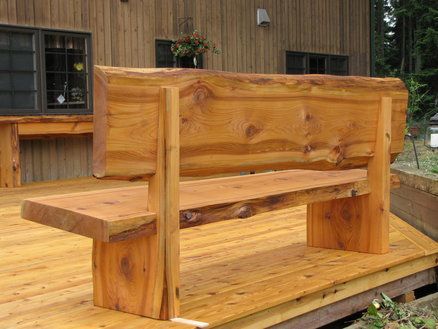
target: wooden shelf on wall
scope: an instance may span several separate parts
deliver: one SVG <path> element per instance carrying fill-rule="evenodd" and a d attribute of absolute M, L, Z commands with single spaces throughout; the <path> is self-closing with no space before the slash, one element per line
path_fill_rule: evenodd
<path fill-rule="evenodd" d="M 46 115 L 44 116 L 0 116 L 0 123 L 1 149 L 5 151 L 0 152 L 0 187 L 16 187 L 21 185 L 20 147 L 19 139 L 27 139 L 50 138 L 57 136 L 63 136 L 85 134 L 93 134 L 93 115 Z"/>

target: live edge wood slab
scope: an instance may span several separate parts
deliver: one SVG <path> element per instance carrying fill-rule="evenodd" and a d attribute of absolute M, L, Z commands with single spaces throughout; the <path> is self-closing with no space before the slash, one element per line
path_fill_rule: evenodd
<path fill-rule="evenodd" d="M 22 217 L 93 238 L 93 285 L 95 305 L 160 319 L 178 318 L 180 314 L 180 229 L 235 218 L 245 218 L 263 212 L 307 204 L 307 246 L 380 254 L 389 252 L 389 191 L 391 186 L 390 163 L 403 148 L 407 92 L 401 80 L 354 77 L 263 75 L 240 74 L 200 70 L 160 69 L 134 69 L 95 67 L 94 165 L 95 177 L 149 181 L 148 188 L 114 191 L 101 196 L 97 192 L 25 201 Z M 274 170 L 268 173 L 180 183 L 180 177 L 209 175 L 254 170 Z"/>
<path fill-rule="evenodd" d="M 369 188 L 365 170 L 355 169 L 346 171 L 325 171 L 295 170 L 239 176 L 180 182 L 180 229 L 235 218 L 247 218 L 267 211 L 297 206 L 320 201 L 324 201 L 368 194 Z M 124 240 L 139 236 L 156 234 L 156 213 L 149 211 L 144 201 L 148 199 L 148 186 L 136 186 L 26 199 L 22 205 L 22 217 L 46 225 L 106 242 L 112 242 Z M 397 175 L 391 175 L 391 188 L 400 187 Z"/>

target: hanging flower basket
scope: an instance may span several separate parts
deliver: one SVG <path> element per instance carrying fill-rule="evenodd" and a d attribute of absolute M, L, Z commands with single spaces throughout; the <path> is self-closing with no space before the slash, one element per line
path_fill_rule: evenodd
<path fill-rule="evenodd" d="M 219 54 L 220 51 L 212 41 L 207 40 L 206 36 L 196 30 L 191 34 L 185 35 L 181 35 L 181 37 L 174 41 L 171 47 L 171 50 L 174 56 L 180 58 L 185 57 L 189 57 L 193 59 L 193 64 L 196 69 L 198 65 L 197 55 L 198 56 L 211 50 L 215 54 Z"/>

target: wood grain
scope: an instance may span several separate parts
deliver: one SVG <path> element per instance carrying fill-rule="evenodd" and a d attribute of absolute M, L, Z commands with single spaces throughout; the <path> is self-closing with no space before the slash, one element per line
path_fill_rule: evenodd
<path fill-rule="evenodd" d="M 399 219 L 397 228 L 394 214 L 390 219 L 390 252 L 383 255 L 367 254 L 306 247 L 306 207 L 298 207 L 258 215 L 251 218 L 233 220 L 233 225 L 226 221 L 181 230 L 181 317 L 208 322 L 212 328 L 229 323 L 230 328 L 261 327 L 267 327 L 390 282 L 401 279 L 428 268 L 435 268 L 438 244 Z M 0 228 L 2 235 L 0 242 L 0 327 L 21 329 L 39 326 L 43 328 L 152 328 L 184 328 L 184 326 L 93 306 L 90 264 L 92 242 L 86 238 L 21 220 L 19 212 L 20 203 L 24 198 L 67 193 L 74 191 L 91 191 L 138 186 L 143 183 L 87 179 L 47 182 L 27 185 L 18 189 L 5 189 L 0 200 Z"/>
<path fill-rule="evenodd" d="M 149 236 L 143 236 L 114 243 L 103 242 L 94 240 L 93 247 L 93 279 L 94 301 L 95 305 L 158 319 L 167 319 L 177 317 L 179 313 L 179 185 L 179 122 L 178 103 L 179 97 L 177 88 L 162 88 L 160 95 L 160 105 L 158 126 L 157 171 L 150 183 L 150 189 L 147 197 L 139 200 L 139 204 L 147 203 L 150 210 L 156 212 L 156 232 Z M 134 210 L 129 203 L 122 214 L 126 214 L 126 209 Z M 119 202 L 116 195 L 115 202 Z M 117 281 L 117 287 L 113 286 Z"/>
<path fill-rule="evenodd" d="M 310 202 L 329 200 L 335 198 L 344 198 L 353 194 L 358 195 L 369 193 L 365 170 L 356 169 L 345 171 L 318 172 L 303 170 L 297 170 L 249 175 L 180 182 L 180 210 L 179 219 L 181 228 L 185 228 L 233 218 L 246 218 L 263 212 L 306 204 Z M 102 191 L 86 192 L 27 199 L 23 202 L 22 209 L 23 218 L 106 242 L 113 242 L 141 235 L 156 234 L 156 215 L 153 211 L 153 197 L 157 192 L 150 194 L 145 186 L 135 186 Z M 391 184 L 394 188 L 398 187 L 397 176 L 391 175 Z M 149 209 L 144 201 L 149 199 Z"/>
<path fill-rule="evenodd" d="M 393 100 L 393 141 L 391 151 L 393 159 L 403 148 L 407 92 L 401 81 L 396 79 L 376 79 L 357 77 L 262 75 L 239 74 L 202 70 L 162 69 L 130 69 L 103 67 L 96 67 L 96 90 L 105 89 L 104 98 L 95 105 L 95 113 L 100 119 L 95 122 L 95 149 L 101 150 L 95 161 L 95 177 L 117 176 L 127 178 L 150 176 L 156 171 L 156 155 L 158 96 L 159 86 L 170 85 L 180 87 L 181 143 L 181 175 L 206 175 L 218 173 L 270 169 L 344 169 L 365 166 L 374 152 L 379 104 L 381 96 L 391 96 Z"/>
<path fill-rule="evenodd" d="M 93 123 L 89 121 L 81 122 L 59 122 L 37 123 L 18 123 L 18 129 L 20 137 L 33 137 L 37 136 L 58 135 L 56 136 L 68 135 L 89 134 L 93 133 Z"/>
<path fill-rule="evenodd" d="M 382 97 L 379 113 L 375 151 L 374 156 L 370 158 L 367 172 L 370 194 L 356 197 L 310 204 L 308 206 L 308 226 L 307 237 L 309 246 L 377 253 L 386 253 L 389 249 L 389 214 L 390 180 L 391 116 L 392 110 L 391 106 L 392 102 L 391 98 Z"/>
<path fill-rule="evenodd" d="M 19 158 L 20 153 L 19 146 L 18 129 L 16 124 L 11 123 L 9 124 L 0 124 L 0 187 L 16 187 L 21 185 L 21 174 Z"/>

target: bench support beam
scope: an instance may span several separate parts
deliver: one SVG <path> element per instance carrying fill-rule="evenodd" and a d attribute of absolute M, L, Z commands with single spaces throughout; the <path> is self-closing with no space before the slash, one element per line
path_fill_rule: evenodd
<path fill-rule="evenodd" d="M 307 242 L 309 246 L 381 254 L 389 251 L 389 207 L 390 185 L 390 159 L 392 99 L 384 96 L 381 100 L 374 156 L 370 158 L 368 165 L 368 177 L 370 193 L 366 195 L 310 204 L 307 208 Z"/>
<path fill-rule="evenodd" d="M 0 125 L 0 187 L 16 187 L 21 186 L 21 175 L 19 159 L 19 145 L 18 128 L 16 123 L 5 123 Z"/>
<path fill-rule="evenodd" d="M 179 317 L 179 181 L 179 92 L 177 88 L 167 88 L 161 88 L 160 95 L 157 153 L 157 166 L 155 175 L 149 180 L 149 190 L 147 203 L 149 210 L 157 213 L 157 225 L 156 234 L 151 236 L 145 236 L 114 243 L 94 241 L 93 250 L 93 267 L 94 301 L 95 305 L 158 319 L 167 319 Z"/>

